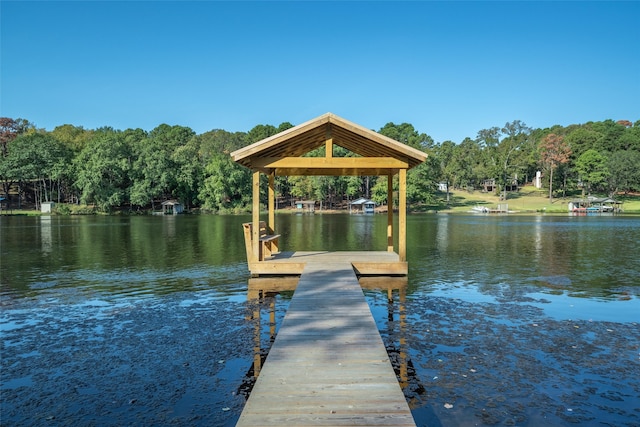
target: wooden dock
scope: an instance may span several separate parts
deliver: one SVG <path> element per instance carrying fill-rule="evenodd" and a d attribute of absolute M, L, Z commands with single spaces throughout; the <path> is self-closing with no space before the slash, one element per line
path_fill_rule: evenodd
<path fill-rule="evenodd" d="M 253 276 L 286 275 L 301 275 L 308 263 L 343 261 L 350 263 L 359 275 L 383 275 L 387 276 L 398 275 L 406 276 L 408 272 L 408 262 L 400 260 L 398 253 L 387 251 L 296 251 L 278 253 L 260 262 L 248 262 L 249 270 Z"/>
<path fill-rule="evenodd" d="M 296 260 L 304 263 L 303 271 L 282 324 L 263 367 L 238 422 L 237 426 L 334 425 L 416 426 L 353 268 L 363 255 L 350 252 L 318 252 L 299 254 Z M 371 252 L 367 252 L 370 262 Z"/>

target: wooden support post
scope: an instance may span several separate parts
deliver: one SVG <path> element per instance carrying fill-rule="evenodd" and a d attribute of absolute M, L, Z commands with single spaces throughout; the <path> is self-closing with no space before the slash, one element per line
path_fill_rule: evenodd
<path fill-rule="evenodd" d="M 270 235 L 275 233 L 275 171 L 273 171 L 268 176 L 269 180 L 268 197 L 268 226 Z"/>
<path fill-rule="evenodd" d="M 398 237 L 399 242 L 398 253 L 400 261 L 406 261 L 406 250 L 407 246 L 406 235 L 406 217 L 407 213 L 406 206 L 406 183 L 407 169 L 399 169 L 399 214 Z"/>
<path fill-rule="evenodd" d="M 331 126 L 329 125 L 326 130 L 325 137 L 325 157 L 328 158 L 333 158 L 333 140 L 331 132 Z"/>
<path fill-rule="evenodd" d="M 259 261 L 260 241 L 259 242 L 260 234 L 260 228 L 259 224 L 260 220 L 260 171 L 253 171 L 252 196 L 252 223 L 253 221 L 252 230 L 252 261 L 255 262 Z"/>
<path fill-rule="evenodd" d="M 393 223 L 393 175 L 390 170 L 387 176 L 388 181 L 387 186 L 388 186 L 387 197 L 387 206 L 388 210 L 387 215 L 387 252 L 394 252 Z"/>

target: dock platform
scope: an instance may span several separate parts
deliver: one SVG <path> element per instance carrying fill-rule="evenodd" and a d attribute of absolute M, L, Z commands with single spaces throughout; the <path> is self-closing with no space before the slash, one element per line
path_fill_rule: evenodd
<path fill-rule="evenodd" d="M 278 275 L 301 275 L 307 263 L 337 262 L 346 262 L 352 265 L 358 275 L 365 275 L 406 276 L 408 272 L 408 262 L 399 260 L 399 256 L 396 252 L 382 251 L 295 251 L 293 252 L 282 252 L 260 262 L 248 262 L 249 270 L 253 276 Z"/>
<path fill-rule="evenodd" d="M 296 261 L 304 262 L 302 273 L 284 319 L 237 424 L 243 426 L 323 425 L 416 426 L 354 270 L 363 255 L 351 252 L 312 252 L 303 254 L 297 252 Z M 370 252 L 366 252 L 368 261 L 372 261 Z"/>

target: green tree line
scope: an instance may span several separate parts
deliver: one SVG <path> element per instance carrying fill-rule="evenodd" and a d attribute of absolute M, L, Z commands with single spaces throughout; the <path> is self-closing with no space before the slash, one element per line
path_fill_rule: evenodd
<path fill-rule="evenodd" d="M 241 212 L 251 206 L 251 172 L 233 162 L 229 154 L 233 151 L 292 127 L 288 121 L 279 125 L 258 125 L 247 132 L 230 132 L 220 129 L 198 134 L 188 127 L 162 124 L 150 131 L 139 129 L 118 130 L 108 127 L 91 129 L 65 124 L 48 131 L 37 128 L 26 119 L 0 118 L 0 178 L 4 200 L 14 205 L 47 201 L 95 206 L 98 210 L 108 212 L 115 210 L 146 211 L 157 208 L 158 202 L 176 198 L 188 208 L 214 212 Z M 529 183 L 540 170 L 550 197 L 577 191 L 614 194 L 640 191 L 640 121 L 611 120 L 533 130 L 518 119 L 503 125 L 480 130 L 475 139 L 467 138 L 460 142 L 446 141 L 436 144 L 430 136 L 417 130 L 409 123 L 388 123 L 377 132 L 428 153 L 427 161 L 408 172 L 408 202 L 414 205 L 432 205 L 441 194 L 438 189 L 445 185 L 448 202 L 449 189 L 478 189 L 488 180 L 493 180 L 496 189 L 506 198 L 507 190 Z M 297 177 L 276 177 L 276 190 L 279 203 L 288 203 L 296 198 L 322 201 L 328 208 L 362 196 L 387 204 L 387 180 L 376 177 Z M 336 146 L 336 156 L 354 155 Z M 322 148 L 308 154 L 312 156 L 323 155 Z"/>

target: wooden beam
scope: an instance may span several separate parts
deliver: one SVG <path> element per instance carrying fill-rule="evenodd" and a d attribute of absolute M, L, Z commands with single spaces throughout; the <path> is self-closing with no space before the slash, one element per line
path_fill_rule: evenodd
<path fill-rule="evenodd" d="M 268 225 L 269 231 L 272 235 L 275 231 L 275 172 L 272 171 L 268 176 L 269 180 L 268 197 Z"/>
<path fill-rule="evenodd" d="M 280 168 L 275 169 L 276 175 L 281 176 L 381 176 L 397 173 L 397 170 L 390 170 L 386 168 L 365 169 L 357 168 L 344 168 L 336 169 L 332 168 L 322 169 L 298 168 Z M 266 174 L 270 170 L 265 170 Z"/>
<path fill-rule="evenodd" d="M 389 174 L 387 177 L 388 184 L 387 182 L 388 189 L 387 194 L 387 252 L 394 252 L 393 223 L 393 175 Z"/>
<path fill-rule="evenodd" d="M 299 280 L 299 276 L 287 276 L 283 277 L 270 277 L 248 278 L 248 300 L 252 294 L 258 295 L 261 292 L 276 292 L 291 291 L 296 289 Z"/>
<path fill-rule="evenodd" d="M 325 135 L 325 157 L 328 158 L 332 158 L 333 156 L 333 144 L 332 131 L 331 124 L 327 124 L 326 126 Z"/>
<path fill-rule="evenodd" d="M 390 157 L 406 159 L 410 163 L 409 167 L 413 167 L 425 160 L 427 156 L 425 153 L 356 124 L 352 123 L 330 113 L 321 116 L 272 136 L 231 153 L 233 160 L 254 170 L 261 167 L 253 163 L 257 158 L 269 156 L 300 156 L 316 148 L 323 146 L 326 142 L 328 132 L 334 144 L 343 146 L 349 150 L 367 156 L 374 156 L 378 153 L 391 153 Z"/>
<path fill-rule="evenodd" d="M 249 263 L 248 267 L 253 276 L 268 275 L 300 275 L 304 269 L 305 263 L 303 262 L 273 262 L 269 261 L 265 262 L 259 262 L 255 262 Z"/>
<path fill-rule="evenodd" d="M 427 159 L 427 154 L 417 149 L 404 144 L 376 132 L 332 114 L 330 117 L 330 123 L 340 129 L 344 129 L 368 140 L 402 153 L 408 156 L 414 156 L 420 160 L 419 164 Z"/>
<path fill-rule="evenodd" d="M 399 239 L 398 254 L 401 261 L 406 261 L 406 251 L 407 247 L 406 242 L 406 199 L 407 187 L 406 189 L 407 182 L 406 178 L 407 174 L 407 169 L 400 169 L 399 174 L 399 227 L 398 235 Z"/>
<path fill-rule="evenodd" d="M 407 161 L 389 157 L 280 157 L 267 157 L 256 159 L 251 165 L 257 169 L 405 169 L 409 166 Z"/>
<path fill-rule="evenodd" d="M 259 224 L 260 218 L 260 171 L 253 171 L 252 194 L 252 220 L 253 224 L 252 229 L 252 262 L 256 262 L 259 260 L 260 240 L 259 242 L 260 230 Z"/>
<path fill-rule="evenodd" d="M 406 290 L 408 283 L 408 279 L 406 275 L 404 276 L 365 276 L 359 277 L 359 283 L 363 289 L 380 290 L 389 290 L 404 289 L 406 294 Z"/>
<path fill-rule="evenodd" d="M 243 159 L 253 156 L 253 155 L 277 146 L 291 140 L 298 138 L 311 131 L 329 122 L 329 118 L 326 114 L 324 115 L 301 124 L 269 137 L 245 147 L 237 150 L 231 153 L 233 160 L 237 162 Z"/>
<path fill-rule="evenodd" d="M 363 275 L 408 275 L 408 265 L 406 261 L 400 262 L 358 262 L 354 261 L 352 264 L 358 274 Z"/>

